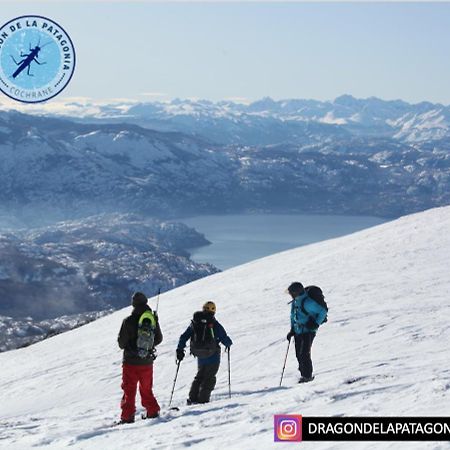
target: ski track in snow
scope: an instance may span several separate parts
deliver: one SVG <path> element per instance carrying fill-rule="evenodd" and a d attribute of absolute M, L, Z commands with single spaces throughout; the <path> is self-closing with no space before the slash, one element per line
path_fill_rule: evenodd
<path fill-rule="evenodd" d="M 139 448 L 162 449 L 274 449 L 288 444 L 273 442 L 273 415 L 285 413 L 322 416 L 448 415 L 450 400 L 450 371 L 448 367 L 450 336 L 450 282 L 448 274 L 450 259 L 450 206 L 410 216 L 348 236 L 280 253 L 206 278 L 161 295 L 160 318 L 164 336 L 155 365 L 155 393 L 162 407 L 162 417 L 154 420 L 140 420 L 140 398 L 138 394 L 136 424 L 111 427 L 119 415 L 121 372 L 121 353 L 117 347 L 116 338 L 122 319 L 132 310 L 127 308 L 82 327 L 25 348 L 0 354 L 1 373 L 0 448 L 21 450 L 39 448 L 58 449 Z M 196 369 L 196 361 L 188 356 L 181 365 L 172 405 L 181 407 L 181 412 L 167 411 L 175 370 L 175 350 L 178 337 L 188 325 L 193 312 L 209 299 L 216 301 L 218 308 L 217 318 L 224 325 L 234 342 L 231 352 L 232 398 L 228 398 L 227 359 L 223 358 L 211 404 L 186 407 L 184 403 Z M 289 300 L 283 290 L 295 279 L 323 287 L 330 309 L 329 322 L 320 329 L 313 347 L 316 380 L 299 386 L 294 348 L 290 352 L 282 387 L 278 387 L 287 343 L 285 336 L 289 329 Z M 450 444 L 442 442 L 303 443 L 301 448 L 428 449 L 449 449 Z"/>

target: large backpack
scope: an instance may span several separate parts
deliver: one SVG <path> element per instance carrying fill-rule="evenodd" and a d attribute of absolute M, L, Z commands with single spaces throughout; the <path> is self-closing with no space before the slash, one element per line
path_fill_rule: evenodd
<path fill-rule="evenodd" d="M 326 310 L 328 315 L 328 306 L 325 300 L 325 297 L 320 287 L 312 285 L 313 286 L 309 286 L 305 287 L 305 291 L 307 292 L 309 298 L 313 300 Z M 327 316 L 326 316 L 323 322 L 322 323 L 328 322 L 327 321 Z M 306 310 L 304 312 L 307 314 Z"/>
<path fill-rule="evenodd" d="M 217 350 L 217 343 L 214 334 L 214 318 L 212 314 L 199 311 L 194 314 L 191 324 L 192 334 L 190 340 L 190 351 L 192 355 L 201 358 L 207 358 L 213 355 Z"/>
<path fill-rule="evenodd" d="M 137 341 L 136 341 L 138 357 L 144 359 L 148 358 L 151 354 L 153 350 L 154 345 L 156 325 L 156 321 L 154 316 L 151 311 L 147 310 L 140 316 L 138 324 Z"/>

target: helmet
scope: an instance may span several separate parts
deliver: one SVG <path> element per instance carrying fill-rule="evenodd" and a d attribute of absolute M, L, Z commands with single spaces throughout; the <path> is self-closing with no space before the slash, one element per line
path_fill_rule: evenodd
<path fill-rule="evenodd" d="M 203 311 L 215 314 L 216 310 L 216 306 L 214 302 L 210 301 L 207 301 L 203 306 Z"/>

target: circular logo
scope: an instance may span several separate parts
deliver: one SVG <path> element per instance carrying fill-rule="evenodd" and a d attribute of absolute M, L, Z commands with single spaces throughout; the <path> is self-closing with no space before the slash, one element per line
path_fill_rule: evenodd
<path fill-rule="evenodd" d="M 74 72 L 76 59 L 74 47 L 70 38 L 63 28 L 52 20 L 41 16 L 30 15 L 18 17 L 9 21 L 0 28 L 0 90 L 9 97 L 15 100 L 26 103 L 35 103 L 47 101 L 60 93 L 70 81 Z"/>

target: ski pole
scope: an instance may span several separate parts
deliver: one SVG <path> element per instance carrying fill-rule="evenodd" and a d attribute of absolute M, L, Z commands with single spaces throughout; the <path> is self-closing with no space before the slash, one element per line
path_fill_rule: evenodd
<path fill-rule="evenodd" d="M 228 348 L 228 379 L 229 395 L 230 400 L 231 398 L 231 375 L 230 358 L 230 348 Z"/>
<path fill-rule="evenodd" d="M 157 301 L 156 308 L 156 313 L 158 312 L 159 302 L 161 288 L 159 288 L 158 291 Z"/>
<path fill-rule="evenodd" d="M 289 339 L 289 340 L 287 349 L 284 361 L 284 363 L 283 367 L 280 381 L 280 385 L 279 386 L 281 387 L 284 374 L 285 369 L 288 356 L 291 340 L 292 338 Z"/>
<path fill-rule="evenodd" d="M 173 386 L 169 403 L 169 408 L 170 408 L 173 397 L 175 386 L 179 370 L 181 361 L 177 361 L 177 367 L 175 376 L 173 384 Z"/>

